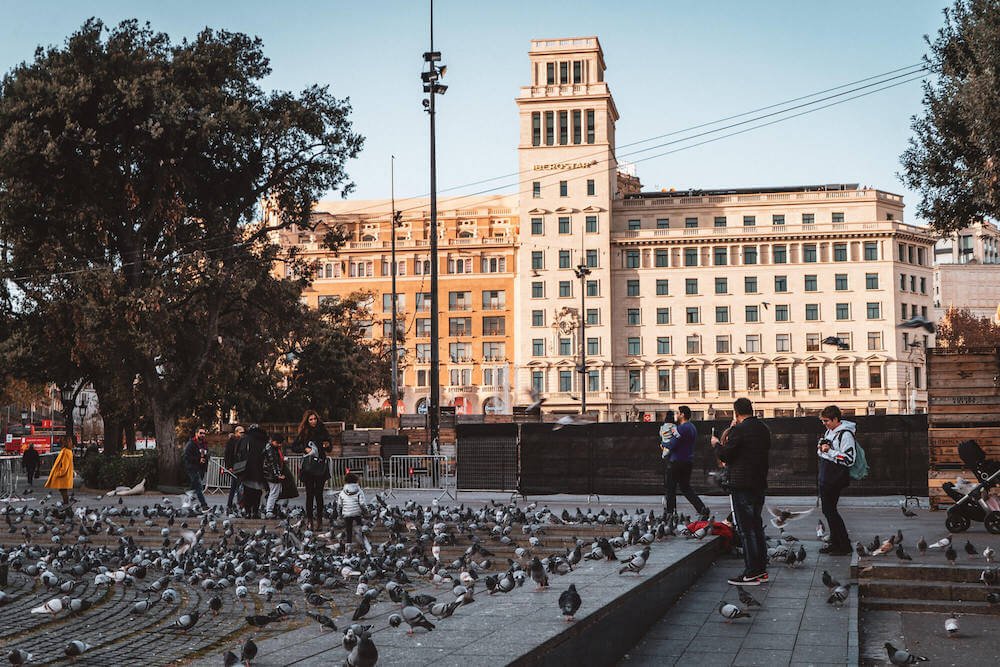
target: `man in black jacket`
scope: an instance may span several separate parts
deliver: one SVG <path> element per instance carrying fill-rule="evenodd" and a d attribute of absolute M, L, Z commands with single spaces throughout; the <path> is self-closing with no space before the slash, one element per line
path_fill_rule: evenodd
<path fill-rule="evenodd" d="M 201 511 L 208 510 L 209 506 L 203 494 L 203 482 L 208 466 L 208 455 L 206 439 L 207 433 L 204 428 L 198 428 L 195 434 L 185 445 L 182 455 L 184 466 L 190 480 L 190 496 L 199 502 Z"/>
<path fill-rule="evenodd" d="M 751 401 L 746 398 L 738 398 L 734 404 L 735 418 L 732 425 L 723 435 L 722 440 L 713 436 L 712 441 L 717 457 L 726 464 L 733 516 L 743 544 L 745 568 L 743 574 L 729 580 L 729 584 L 743 586 L 768 583 L 765 539 L 761 516 L 764 504 L 767 479 L 770 442 L 770 430 L 754 415 Z"/>
<path fill-rule="evenodd" d="M 25 492 L 30 493 L 32 490 L 33 481 L 37 474 L 39 466 L 39 455 L 37 451 L 34 447 L 34 443 L 29 443 L 22 456 L 22 463 L 27 479 L 28 488 Z"/>
<path fill-rule="evenodd" d="M 241 426 L 237 426 L 232 434 L 227 441 L 224 451 L 224 463 L 230 483 L 230 490 L 227 502 L 227 511 L 230 516 L 235 515 L 236 509 L 233 503 L 235 498 L 237 498 L 240 486 L 240 481 L 233 472 L 233 469 L 238 445 L 246 430 Z"/>

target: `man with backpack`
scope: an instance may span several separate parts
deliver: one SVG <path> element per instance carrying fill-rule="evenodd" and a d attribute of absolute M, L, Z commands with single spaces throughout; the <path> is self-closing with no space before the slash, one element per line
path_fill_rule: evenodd
<path fill-rule="evenodd" d="M 820 418 L 827 430 L 816 446 L 819 459 L 819 487 L 822 511 L 828 522 L 830 533 L 830 543 L 820 549 L 820 553 L 838 556 L 846 556 L 852 553 L 851 543 L 843 520 L 838 511 L 837 506 L 841 493 L 849 486 L 857 456 L 856 426 L 854 422 L 842 420 L 842 413 L 837 405 L 829 405 L 823 409 Z"/>

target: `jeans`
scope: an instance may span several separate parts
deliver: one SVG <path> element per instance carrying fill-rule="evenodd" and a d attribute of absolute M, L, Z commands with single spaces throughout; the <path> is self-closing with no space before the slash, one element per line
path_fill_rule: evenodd
<path fill-rule="evenodd" d="M 749 576 L 759 575 L 766 572 L 766 549 L 764 533 L 761 516 L 764 503 L 764 493 L 760 491 L 737 489 L 733 489 L 730 496 L 734 519 L 743 544 L 745 569 L 744 575 Z"/>
<path fill-rule="evenodd" d="M 820 495 L 822 512 L 828 522 L 830 533 L 830 548 L 834 551 L 850 551 L 851 545 L 845 524 L 838 511 L 837 505 L 841 494 L 846 485 L 836 484 L 828 484 L 820 486 Z"/>
<path fill-rule="evenodd" d="M 281 493 L 282 485 L 280 481 L 274 482 L 269 481 L 268 483 L 269 491 L 266 503 L 266 512 L 269 514 L 273 514 L 276 503 Z"/>
<path fill-rule="evenodd" d="M 260 518 L 260 505 L 262 493 L 260 489 L 255 489 L 248 486 L 244 486 L 243 491 L 243 504 L 247 517 L 252 518 Z"/>
<path fill-rule="evenodd" d="M 315 517 L 318 521 L 317 526 L 321 525 L 324 514 L 323 495 L 325 483 L 325 479 L 307 479 L 304 480 L 306 498 L 305 499 L 305 508 L 307 520 L 313 521 L 314 517 L 314 506 L 315 508 Z"/>
<path fill-rule="evenodd" d="M 234 499 L 239 497 L 238 496 L 241 484 L 239 480 L 234 478 L 231 482 L 231 485 L 227 502 L 227 509 L 232 510 L 234 507 Z"/>
<path fill-rule="evenodd" d="M 676 510 L 676 493 L 678 486 L 685 497 L 699 514 L 703 514 L 706 508 L 704 504 L 690 486 L 690 479 L 694 463 L 690 461 L 675 461 L 671 462 L 668 457 L 664 462 L 664 494 L 666 501 L 666 511 L 669 515 Z"/>
<path fill-rule="evenodd" d="M 203 494 L 202 479 L 201 471 L 190 471 L 189 469 L 188 473 L 190 481 L 190 488 L 194 493 L 198 500 L 202 509 L 208 509 L 209 506 Z"/>

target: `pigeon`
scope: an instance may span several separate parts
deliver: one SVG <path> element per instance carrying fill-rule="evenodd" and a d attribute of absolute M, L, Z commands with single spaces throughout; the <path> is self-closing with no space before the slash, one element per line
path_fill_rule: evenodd
<path fill-rule="evenodd" d="M 401 615 L 397 613 L 394 613 L 389 616 L 388 621 L 391 627 L 396 628 L 400 627 L 403 621 L 403 619 Z"/>
<path fill-rule="evenodd" d="M 450 617 L 458 607 L 462 605 L 462 600 L 456 600 L 449 603 L 441 602 L 433 604 L 430 609 L 430 613 L 439 619 L 442 619 Z"/>
<path fill-rule="evenodd" d="M 727 619 L 727 624 L 738 618 L 749 617 L 751 615 L 736 605 L 724 602 L 719 607 L 718 611 L 723 617 Z"/>
<path fill-rule="evenodd" d="M 529 566 L 529 573 L 536 586 L 535 590 L 538 591 L 543 590 L 548 587 L 548 578 L 544 568 L 536 555 L 532 560 Z"/>
<path fill-rule="evenodd" d="M 916 664 L 919 661 L 928 661 L 926 657 L 914 655 L 903 649 L 896 649 L 891 643 L 887 642 L 884 645 L 888 655 L 891 664 L 900 666 Z"/>
<path fill-rule="evenodd" d="M 957 617 L 953 614 L 945 619 L 945 629 L 949 637 L 954 637 L 958 635 L 959 629 L 959 625 Z"/>
<path fill-rule="evenodd" d="M 221 597 L 215 594 L 209 601 L 209 608 L 213 615 L 217 615 L 223 606 L 223 602 Z"/>
<path fill-rule="evenodd" d="M 189 630 L 198 622 L 199 615 L 197 610 L 188 614 L 184 614 L 179 617 L 172 626 L 184 630 L 185 632 Z"/>
<path fill-rule="evenodd" d="M 859 541 L 857 541 L 855 549 L 859 559 L 867 557 L 869 555 L 867 550 L 862 543 Z"/>
<path fill-rule="evenodd" d="M 410 627 L 407 634 L 412 634 L 415 628 L 424 628 L 431 632 L 436 626 L 428 620 L 420 609 L 414 606 L 404 606 L 401 612 L 404 620 Z"/>
<path fill-rule="evenodd" d="M 981 573 L 980 580 L 985 586 L 990 587 L 996 586 L 1000 581 L 1000 577 L 997 570 L 988 568 L 983 570 Z"/>
<path fill-rule="evenodd" d="M 230 650 L 227 650 L 224 654 L 224 667 L 234 667 L 241 662 L 240 661 L 237 655 Z"/>
<path fill-rule="evenodd" d="M 361 635 L 356 645 L 348 655 L 345 664 L 351 667 L 374 667 L 378 660 L 378 653 L 377 648 L 371 638 L 370 633 L 364 631 Z"/>
<path fill-rule="evenodd" d="M 901 560 L 912 561 L 912 557 L 908 554 L 906 554 L 903 548 L 902 544 L 898 544 L 895 551 L 897 558 Z"/>
<path fill-rule="evenodd" d="M 580 596 L 576 589 L 575 584 L 570 584 L 569 588 L 565 591 L 561 593 L 558 601 L 560 609 L 564 616 L 566 622 L 570 622 L 574 620 L 576 611 L 580 608 L 582 601 Z"/>
<path fill-rule="evenodd" d="M 945 548 L 951 545 L 951 541 L 950 536 L 943 538 L 932 544 L 927 547 L 930 549 Z"/>
<path fill-rule="evenodd" d="M 994 559 L 995 555 L 995 550 L 991 547 L 987 546 L 984 550 L 982 554 L 987 564 L 988 563 L 992 563 Z"/>
<path fill-rule="evenodd" d="M 970 540 L 967 539 L 966 545 L 965 545 L 964 549 L 968 556 L 970 560 L 974 559 L 978 555 L 978 551 L 976 549 L 972 544 Z"/>
<path fill-rule="evenodd" d="M 957 553 L 953 547 L 949 545 L 945 553 L 946 558 L 951 565 L 955 565 L 957 557 Z"/>
<path fill-rule="evenodd" d="M 900 505 L 903 516 L 907 518 L 913 518 L 917 516 L 917 514 L 906 507 L 905 501 L 900 503 Z"/>
<path fill-rule="evenodd" d="M 742 587 L 737 587 L 738 592 L 740 601 L 748 608 L 754 606 L 761 606 L 761 603 L 758 601 L 748 592 Z"/>
<path fill-rule="evenodd" d="M 64 654 L 74 662 L 76 658 L 92 648 L 94 647 L 81 640 L 71 640 L 64 648 Z"/>
<path fill-rule="evenodd" d="M 336 631 L 337 627 L 334 620 L 324 615 L 308 612 L 307 611 L 307 616 L 318 622 L 324 628 Z"/>
<path fill-rule="evenodd" d="M 249 665 L 256 656 L 258 652 L 258 648 L 252 638 L 248 638 L 241 650 L 241 654 L 240 659 L 245 665 Z"/>
<path fill-rule="evenodd" d="M 649 547 L 646 547 L 642 552 L 633 556 L 619 571 L 620 576 L 626 572 L 631 572 L 638 573 L 645 567 L 649 554 Z"/>
<path fill-rule="evenodd" d="M 770 523 L 777 528 L 781 528 L 789 522 L 803 517 L 812 512 L 814 508 L 802 511 L 793 511 L 780 508 L 775 508 L 767 507 L 771 517 Z"/>
<path fill-rule="evenodd" d="M 1000 604 L 1000 592 L 994 592 L 990 591 L 986 593 L 985 599 L 987 603 L 992 606 L 993 605 Z"/>
<path fill-rule="evenodd" d="M 352 617 L 352 621 L 358 621 L 362 619 L 370 612 L 371 606 L 372 598 L 366 595 L 362 597 L 362 598 Z"/>
<path fill-rule="evenodd" d="M 249 625 L 259 629 L 264 627 L 276 619 L 275 619 L 270 616 L 260 615 L 253 615 L 244 617 Z"/>
<path fill-rule="evenodd" d="M 350 627 L 345 630 L 342 641 L 342 645 L 345 651 L 347 651 L 349 655 L 357 645 L 359 639 L 353 628 Z"/>
<path fill-rule="evenodd" d="M 837 580 L 833 579 L 828 571 L 824 570 L 822 574 L 821 579 L 822 583 L 831 591 L 835 588 L 840 586 L 840 584 Z"/>
<path fill-rule="evenodd" d="M 16 666 L 23 665 L 29 662 L 33 659 L 33 655 L 21 649 L 14 649 L 8 652 L 7 657 L 10 664 Z"/>
<path fill-rule="evenodd" d="M 817 539 L 823 540 L 826 534 L 824 525 L 822 520 L 818 520 L 816 532 Z"/>
<path fill-rule="evenodd" d="M 849 594 L 849 587 L 841 585 L 837 585 L 827 600 L 827 603 L 840 607 L 846 600 Z"/>
<path fill-rule="evenodd" d="M 595 420 L 578 415 L 565 415 L 557 420 L 552 429 L 554 431 L 559 430 L 567 426 L 581 426 L 593 424 Z"/>
<path fill-rule="evenodd" d="M 137 601 L 132 605 L 131 609 L 132 613 L 137 614 L 142 614 L 149 610 L 153 605 L 149 598 Z"/>
<path fill-rule="evenodd" d="M 920 554 L 923 555 L 925 554 L 928 548 L 928 545 L 925 540 L 923 536 L 922 536 L 917 546 Z"/>

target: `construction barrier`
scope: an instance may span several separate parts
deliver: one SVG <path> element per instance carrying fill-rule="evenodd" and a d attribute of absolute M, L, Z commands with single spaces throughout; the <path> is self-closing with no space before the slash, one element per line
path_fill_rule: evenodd
<path fill-rule="evenodd" d="M 333 490 L 339 490 L 344 485 L 344 476 L 350 472 L 358 475 L 361 487 L 365 490 L 386 490 L 388 486 L 388 480 L 384 473 L 382 456 L 351 456 L 349 457 L 328 457 L 327 459 L 331 474 L 329 485 Z"/>
<path fill-rule="evenodd" d="M 387 495 L 392 496 L 396 490 L 425 490 L 440 491 L 439 499 L 445 496 L 457 499 L 457 489 L 454 464 L 446 455 L 407 455 L 405 456 L 391 456 L 389 460 L 389 489 Z"/>
<path fill-rule="evenodd" d="M 0 457 L 0 499 L 9 499 L 15 495 L 16 487 L 16 466 L 20 466 L 20 457 L 14 456 L 6 457 Z"/>
<path fill-rule="evenodd" d="M 206 474 L 204 480 L 204 493 L 228 493 L 234 479 L 233 475 L 224 469 L 224 459 L 220 457 L 210 457 Z"/>

